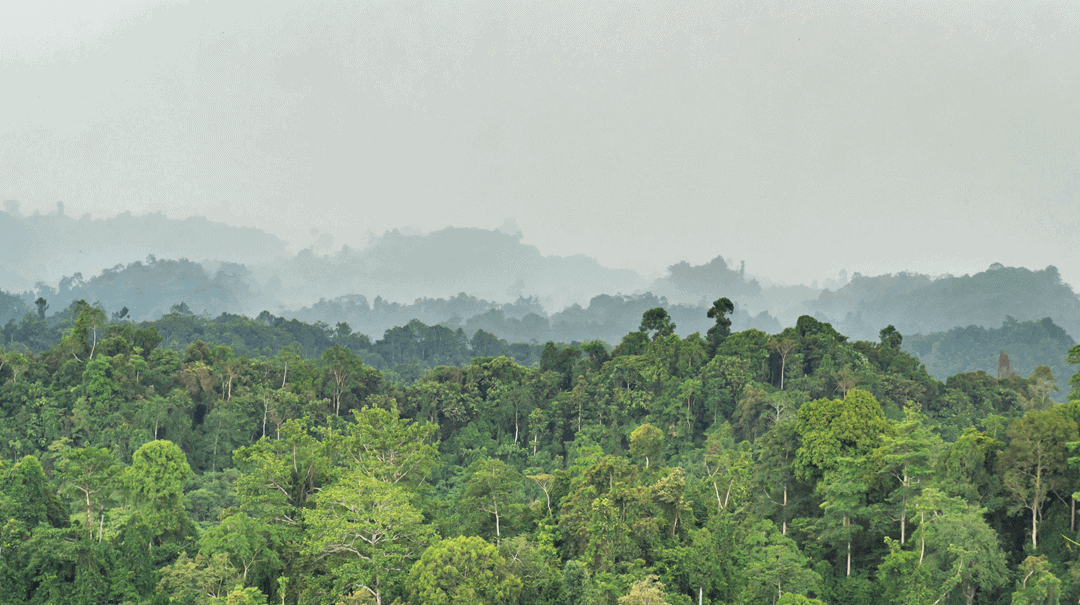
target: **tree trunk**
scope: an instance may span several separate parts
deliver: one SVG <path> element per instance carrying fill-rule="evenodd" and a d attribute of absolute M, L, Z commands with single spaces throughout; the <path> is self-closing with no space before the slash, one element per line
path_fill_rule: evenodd
<path fill-rule="evenodd" d="M 1032 512 L 1032 541 L 1033 549 L 1037 549 L 1037 516 L 1038 506 L 1033 503 L 1031 508 Z"/>
<path fill-rule="evenodd" d="M 924 512 L 920 514 L 920 528 L 923 528 L 923 531 L 920 537 L 920 551 L 919 566 L 921 567 L 924 558 L 925 552 L 925 514 Z"/>
<path fill-rule="evenodd" d="M 850 577 L 851 571 L 851 541 L 849 537 L 846 543 L 847 556 L 846 557 L 846 576 Z M 843 526 L 846 528 L 850 526 L 850 520 L 845 516 L 843 520 Z"/>
<path fill-rule="evenodd" d="M 906 497 L 903 503 L 902 511 L 902 515 L 900 521 L 901 535 L 900 543 L 902 547 L 905 543 L 906 535 Z"/>
<path fill-rule="evenodd" d="M 783 510 L 782 531 L 782 535 L 786 535 L 786 512 L 788 491 L 788 487 L 785 480 L 783 487 L 783 499 L 782 506 Z"/>

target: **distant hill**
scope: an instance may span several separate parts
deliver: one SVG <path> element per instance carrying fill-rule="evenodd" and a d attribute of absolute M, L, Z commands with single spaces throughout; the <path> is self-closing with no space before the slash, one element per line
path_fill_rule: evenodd
<path fill-rule="evenodd" d="M 997 375 L 1000 352 L 1008 354 L 1011 370 L 1021 377 L 1030 377 L 1038 365 L 1048 365 L 1053 372 L 1060 390 L 1054 398 L 1059 401 L 1065 401 L 1069 388 L 1069 378 L 1077 369 L 1067 363 L 1067 352 L 1077 342 L 1050 318 L 1034 321 L 1020 322 L 1009 316 L 999 328 L 985 328 L 973 325 L 924 335 L 918 334 L 904 336 L 901 349 L 918 357 L 932 376 L 943 381 L 950 376 L 962 373 L 983 371 L 992 376 Z"/>
<path fill-rule="evenodd" d="M 107 313 L 120 312 L 125 306 L 131 319 L 144 321 L 153 320 L 169 312 L 174 305 L 185 303 L 192 313 L 215 316 L 225 312 L 255 314 L 264 307 L 265 297 L 261 295 L 249 269 L 239 264 L 223 263 L 215 271 L 201 264 L 186 260 L 159 260 L 151 256 L 144 261 L 138 261 L 105 270 L 87 280 L 80 274 L 62 279 L 57 288 L 39 285 L 36 293 L 46 299 L 53 310 L 67 307 L 72 301 L 83 300 L 93 303 L 100 303 Z"/>
<path fill-rule="evenodd" d="M 135 217 L 129 211 L 111 218 L 92 219 L 87 215 L 77 219 L 64 214 L 61 204 L 56 212 L 26 216 L 0 211 L 0 286 L 7 291 L 25 291 L 39 282 L 55 283 L 64 276 L 77 274 L 94 275 L 104 268 L 133 262 L 153 255 L 159 258 L 185 258 L 197 261 L 212 260 L 253 265 L 289 255 L 283 240 L 254 228 L 235 227 L 196 216 L 181 220 L 167 218 L 158 212 Z"/>
<path fill-rule="evenodd" d="M 943 332 L 958 326 L 999 326 L 1010 316 L 1020 321 L 1038 320 L 1049 316 L 1070 334 L 1080 334 L 1080 300 L 1070 286 L 1063 281 L 1053 265 L 1038 271 L 995 264 L 985 271 L 971 276 L 933 278 L 913 273 L 867 277 L 856 274 L 850 283 L 835 292 L 823 291 L 817 300 L 805 303 L 810 313 L 854 338 L 874 340 L 881 328 L 891 324 L 904 334 Z"/>
<path fill-rule="evenodd" d="M 759 283 L 745 274 L 745 262 L 736 269 L 731 268 L 722 256 L 718 256 L 706 264 L 694 266 L 686 262 L 681 262 L 668 267 L 667 274 L 653 283 L 651 290 L 661 296 L 665 297 L 674 302 L 710 306 L 713 301 L 722 296 L 729 298 L 751 308 L 760 308 L 763 304 L 761 287 Z"/>
<path fill-rule="evenodd" d="M 395 230 L 374 239 L 361 251 L 346 247 L 332 255 L 317 255 L 309 249 L 273 267 L 282 284 L 281 296 L 287 305 L 295 307 L 310 304 L 311 292 L 326 298 L 355 294 L 401 301 L 423 298 L 448 298 L 464 292 L 482 299 L 497 301 L 512 301 L 521 296 L 537 296 L 548 309 L 561 308 L 602 293 L 633 292 L 644 289 L 645 281 L 633 270 L 604 268 L 594 259 L 580 255 L 566 257 L 544 255 L 534 246 L 523 244 L 520 236 L 491 230 L 464 228 L 448 228 L 425 235 L 408 235 Z"/>

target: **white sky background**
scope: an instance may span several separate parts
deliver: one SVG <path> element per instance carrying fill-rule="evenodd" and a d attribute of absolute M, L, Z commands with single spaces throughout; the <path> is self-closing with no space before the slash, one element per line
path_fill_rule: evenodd
<path fill-rule="evenodd" d="M 651 277 L 678 260 L 745 259 L 750 273 L 792 284 L 834 276 L 842 268 L 867 274 L 912 270 L 932 274 L 980 272 L 994 261 L 1040 269 L 1052 263 L 1075 288 L 1080 280 L 1080 5 L 1019 2 L 584 2 L 422 2 L 256 0 L 170 2 L 49 0 L 5 3 L 0 10 L 0 199 L 18 199 L 23 213 L 52 211 L 62 199 L 70 216 L 159 211 L 176 218 L 199 214 L 238 225 L 256 225 L 303 248 L 314 241 L 312 228 L 333 235 L 335 244 L 360 245 L 367 233 L 408 226 L 428 231 L 451 225 L 495 228 L 513 216 L 529 242 L 549 254 L 588 254 L 607 266 L 633 268 Z"/>

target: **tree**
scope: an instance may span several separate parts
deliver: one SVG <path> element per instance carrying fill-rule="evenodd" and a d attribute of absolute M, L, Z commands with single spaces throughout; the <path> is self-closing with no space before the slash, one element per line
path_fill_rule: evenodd
<path fill-rule="evenodd" d="M 775 350 L 781 356 L 781 372 L 780 389 L 784 390 L 784 381 L 786 373 L 786 359 L 790 354 L 798 345 L 797 340 L 789 336 L 790 337 L 774 337 L 769 340 L 769 347 Z"/>
<path fill-rule="evenodd" d="M 1033 550 L 1038 548 L 1038 524 L 1041 519 L 1044 503 L 1050 492 L 1058 489 L 1065 476 L 1067 465 L 1067 450 L 1065 444 L 1077 440 L 1077 424 L 1055 410 L 1031 412 L 1013 422 L 1009 429 L 1009 444 L 999 461 L 1003 486 L 1015 499 L 1014 513 L 1025 509 L 1031 512 L 1031 542 Z"/>
<path fill-rule="evenodd" d="M 1037 557 L 1029 556 L 1019 565 L 1016 589 L 1011 596 L 1011 605 L 1058 605 L 1062 594 L 1062 581 L 1051 572 L 1051 566 L 1045 555 Z"/>
<path fill-rule="evenodd" d="M 820 399 L 803 404 L 797 413 L 796 429 L 802 438 L 802 446 L 797 450 L 795 462 L 796 470 L 805 477 L 816 471 L 824 471 L 835 467 L 839 459 L 845 457 L 857 458 L 867 455 L 873 449 L 880 446 L 882 437 L 892 431 L 877 401 L 870 393 L 857 389 L 851 389 L 843 400 Z"/>
<path fill-rule="evenodd" d="M 988 591 L 1002 585 L 1008 578 L 1005 556 L 1000 547 L 996 533 L 987 524 L 984 517 L 986 510 L 971 505 L 956 497 L 950 497 L 934 487 L 926 487 L 913 505 L 920 524 L 913 535 L 913 542 L 919 545 L 917 565 L 926 568 L 929 575 L 927 580 L 939 602 L 956 588 L 960 587 L 968 605 L 972 603 L 979 590 Z"/>
<path fill-rule="evenodd" d="M 1069 383 L 1070 389 L 1069 400 L 1080 400 L 1080 370 L 1071 377 Z M 1067 359 L 1068 363 L 1073 364 L 1080 364 L 1080 343 L 1070 348 L 1068 352 Z"/>
<path fill-rule="evenodd" d="M 1056 380 L 1050 367 L 1043 365 L 1038 365 L 1030 378 L 1035 393 L 1040 398 L 1039 409 L 1046 408 L 1046 399 L 1051 392 L 1058 392 L 1059 388 L 1057 387 Z"/>
<path fill-rule="evenodd" d="M 630 440 L 630 450 L 631 454 L 645 459 L 647 469 L 649 467 L 650 459 L 660 456 L 663 439 L 663 432 L 650 424 L 646 423 L 638 427 L 631 433 Z"/>
<path fill-rule="evenodd" d="M 273 527 L 258 519 L 254 519 L 243 513 L 235 513 L 221 520 L 219 524 L 213 526 L 204 532 L 199 541 L 201 554 L 209 560 L 219 554 L 226 554 L 234 566 L 242 570 L 241 581 L 245 583 L 257 563 L 278 563 L 277 553 L 270 547 L 273 540 Z"/>
<path fill-rule="evenodd" d="M 353 404 L 357 404 L 370 394 L 376 392 L 381 378 L 378 372 L 365 366 L 351 351 L 337 343 L 323 352 L 320 358 L 324 373 L 324 387 L 331 400 L 335 416 L 340 416 L 342 400 L 348 396 L 354 399 Z"/>
<path fill-rule="evenodd" d="M 725 423 L 711 431 L 706 441 L 703 464 L 707 479 L 713 488 L 713 492 L 717 502 L 718 510 L 727 511 L 732 504 L 731 496 L 742 497 L 749 492 L 753 463 L 748 443 L 743 441 L 744 447 L 740 447 L 735 443 L 730 425 Z"/>
<path fill-rule="evenodd" d="M 412 498 L 403 485 L 376 479 L 358 470 L 346 474 L 313 497 L 315 508 L 307 511 L 304 517 L 308 524 L 306 551 L 318 557 L 331 559 L 330 571 L 340 581 L 339 589 L 344 595 L 350 586 L 357 586 L 368 592 L 380 605 L 387 586 L 404 575 L 411 561 L 415 561 L 430 538 L 430 528 L 423 523 L 423 514 L 412 505 Z"/>
<path fill-rule="evenodd" d="M 105 504 L 114 488 L 113 482 L 120 469 L 107 449 L 88 447 L 74 449 L 64 448 L 56 465 L 63 487 L 60 492 L 78 503 L 77 505 L 83 512 L 82 516 L 88 538 L 92 539 L 96 528 L 98 533 L 96 538 L 100 541 L 103 537 Z"/>
<path fill-rule="evenodd" d="M 921 488 L 933 475 L 933 463 L 941 446 L 941 439 L 925 425 L 926 418 L 917 407 L 906 407 L 904 419 L 895 425 L 895 432 L 883 436 L 883 445 L 873 452 L 871 458 L 879 468 L 878 472 L 890 476 L 896 486 L 889 496 L 889 500 L 896 509 L 896 518 L 900 527 L 900 546 L 905 545 L 907 534 L 907 521 L 910 515 L 910 502 L 917 497 Z"/>
<path fill-rule="evenodd" d="M 521 579 L 509 572 L 507 563 L 495 547 L 479 537 L 463 537 L 443 541 L 428 547 L 409 572 L 408 584 L 414 602 L 429 605 L 493 605 L 513 602 L 521 588 Z"/>
<path fill-rule="evenodd" d="M 775 605 L 786 592 L 802 593 L 814 593 L 820 588 L 821 578 L 817 573 L 810 569 L 806 558 L 792 539 L 779 533 L 770 521 L 758 521 L 753 527 L 747 537 L 744 549 L 749 552 L 745 569 L 744 602 L 767 603 Z"/>
<path fill-rule="evenodd" d="M 648 334 L 652 332 L 651 338 L 655 341 L 669 336 L 674 333 L 676 326 L 671 320 L 666 310 L 661 307 L 655 307 L 644 312 L 639 329 L 640 332 Z"/>
<path fill-rule="evenodd" d="M 634 582 L 629 593 L 625 596 L 618 598 L 618 605 L 668 605 L 664 589 L 664 584 L 659 581 L 657 576 L 649 574 L 643 579 Z"/>
<path fill-rule="evenodd" d="M 823 480 L 818 483 L 817 490 L 822 498 L 821 508 L 824 512 L 822 537 L 838 546 L 846 554 L 846 576 L 850 577 L 852 568 L 852 542 L 855 535 L 863 528 L 855 521 L 866 512 L 866 496 L 867 486 L 860 476 L 860 470 L 865 464 L 864 459 L 840 458 L 834 467 L 824 473 Z"/>
<path fill-rule="evenodd" d="M 707 312 L 708 319 L 715 319 L 715 325 L 709 328 L 706 338 L 710 345 L 711 352 L 715 353 L 717 348 L 731 333 L 730 327 L 732 322 L 726 315 L 734 312 L 734 306 L 731 300 L 725 297 L 721 297 L 715 301 Z"/>
<path fill-rule="evenodd" d="M 997 379 L 1004 379 L 1011 378 L 1016 376 L 1016 372 L 1012 369 L 1009 356 L 1002 350 L 999 353 Z"/>
<path fill-rule="evenodd" d="M 374 407 L 367 407 L 353 412 L 354 422 L 337 436 L 344 455 L 348 457 L 351 467 L 373 478 L 397 484 L 416 485 L 425 480 L 436 467 L 438 460 L 438 451 L 433 443 L 437 427 L 432 424 L 423 424 L 410 420 L 400 418 L 396 408 L 390 410 Z"/>
<path fill-rule="evenodd" d="M 13 520 L 20 522 L 25 529 L 32 530 L 40 524 L 50 521 L 51 492 L 43 469 L 36 456 L 26 456 L 0 477 L 0 490 L 7 498 L 8 510 L 0 511 L 0 524 Z M 5 470 L 0 466 L 0 471 Z"/>
<path fill-rule="evenodd" d="M 171 601 L 187 605 L 200 605 L 204 603 L 221 604 L 225 603 L 231 587 L 235 586 L 238 578 L 228 559 L 228 555 L 223 553 L 209 559 L 200 554 L 193 559 L 182 551 L 177 560 L 162 569 L 162 576 L 157 589 L 169 596 Z"/>
<path fill-rule="evenodd" d="M 518 498 L 521 486 L 521 476 L 512 468 L 499 459 L 486 458 L 475 461 L 466 472 L 470 475 L 460 496 L 460 502 L 469 511 L 480 511 L 491 516 L 494 521 L 495 537 L 497 541 L 501 539 L 503 521 L 518 505 Z"/>
<path fill-rule="evenodd" d="M 894 326 L 890 324 L 879 332 L 879 339 L 883 348 L 888 348 L 894 351 L 899 351 L 903 340 L 902 335 L 898 332 Z"/>
<path fill-rule="evenodd" d="M 193 474 L 183 452 L 172 441 L 156 440 L 144 444 L 132 455 L 132 464 L 122 473 L 123 484 L 141 522 L 145 524 L 157 540 L 166 535 L 180 537 L 188 530 L 189 524 L 183 503 L 183 489 L 186 482 Z"/>
<path fill-rule="evenodd" d="M 84 300 L 80 300 L 72 305 L 74 324 L 69 334 L 62 342 L 63 346 L 77 361 L 82 362 L 81 354 L 87 361 L 92 360 L 97 347 L 99 338 L 108 322 L 104 311 L 97 305 L 91 305 Z"/>

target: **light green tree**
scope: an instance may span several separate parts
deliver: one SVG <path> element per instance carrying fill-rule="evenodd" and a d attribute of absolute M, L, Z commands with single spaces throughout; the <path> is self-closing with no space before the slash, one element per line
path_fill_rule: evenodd
<path fill-rule="evenodd" d="M 900 529 L 900 546 L 906 543 L 910 503 L 919 493 L 922 487 L 933 475 L 933 464 L 942 446 L 941 439 L 926 426 L 925 417 L 918 408 L 909 406 L 905 408 L 904 420 L 895 424 L 895 431 L 883 437 L 883 444 L 872 453 L 869 460 L 879 468 L 878 472 L 891 477 L 895 485 L 888 499 Z"/>
<path fill-rule="evenodd" d="M 481 538 L 473 536 L 444 540 L 429 547 L 409 571 L 408 584 L 414 602 L 429 605 L 493 605 L 513 602 L 521 588 L 521 579 L 508 571 L 507 562 L 498 554 L 498 549 Z"/>
<path fill-rule="evenodd" d="M 650 574 L 641 580 L 635 581 L 627 595 L 623 596 L 618 599 L 618 605 L 668 605 L 664 588 L 664 584 L 660 582 L 657 576 Z"/>
<path fill-rule="evenodd" d="M 477 511 L 489 516 L 494 522 L 494 534 L 497 541 L 501 539 L 506 518 L 519 508 L 522 486 L 522 476 L 501 460 L 492 458 L 486 458 L 475 461 L 465 472 L 469 477 L 459 497 L 459 502 L 468 516 Z"/>
<path fill-rule="evenodd" d="M 199 540 L 200 554 L 210 558 L 222 553 L 228 555 L 230 561 L 241 573 L 241 582 L 247 582 L 249 575 L 258 563 L 275 564 L 280 560 L 277 554 L 271 547 L 275 526 L 268 524 L 261 520 L 252 518 L 244 513 L 235 513 L 225 518 L 218 524 L 206 530 Z"/>
<path fill-rule="evenodd" d="M 1062 581 L 1051 572 L 1051 567 L 1045 555 L 1037 557 L 1028 556 L 1019 566 L 1016 587 L 1011 596 L 1011 605 L 1058 605 L 1062 594 Z"/>
<path fill-rule="evenodd" d="M 630 440 L 630 451 L 633 456 L 645 459 L 646 468 L 649 468 L 650 463 L 650 459 L 659 457 L 661 451 L 663 440 L 663 432 L 650 424 L 646 423 L 638 427 L 631 433 Z"/>
<path fill-rule="evenodd" d="M 155 538 L 159 540 L 166 536 L 181 537 L 190 527 L 183 504 L 183 489 L 192 472 L 184 453 L 172 441 L 156 440 L 143 445 L 133 454 L 132 464 L 123 471 L 122 480 L 124 487 L 140 521 L 148 527 Z"/>
<path fill-rule="evenodd" d="M 312 497 L 316 508 L 305 511 L 304 518 L 308 525 L 305 550 L 320 559 L 328 559 L 330 572 L 339 580 L 339 587 L 344 594 L 357 587 L 366 591 L 381 605 L 386 587 L 402 577 L 411 562 L 416 560 L 431 537 L 430 527 L 423 523 L 423 515 L 412 503 L 412 498 L 404 486 L 377 479 L 358 469 L 348 473 Z"/>
<path fill-rule="evenodd" d="M 837 550 L 845 554 L 846 564 L 846 576 L 851 576 L 852 568 L 852 542 L 856 534 L 863 529 L 856 521 L 867 512 L 866 493 L 867 487 L 861 475 L 861 469 L 865 467 L 864 459 L 841 458 L 836 461 L 836 467 L 826 471 L 822 480 L 818 483 L 817 490 L 822 499 L 821 507 L 823 511 L 821 537 L 837 546 Z"/>
<path fill-rule="evenodd" d="M 61 480 L 61 494 L 73 501 L 80 512 L 79 516 L 88 538 L 93 539 L 96 529 L 98 541 L 102 540 L 105 506 L 116 487 L 114 481 L 119 472 L 120 468 L 109 451 L 101 448 L 69 448 L 65 446 L 61 448 L 60 455 L 55 467 Z"/>
<path fill-rule="evenodd" d="M 760 521 L 753 526 L 743 547 L 748 553 L 747 562 L 744 570 L 746 581 L 742 599 L 742 603 L 769 603 L 775 605 L 785 593 L 815 593 L 820 589 L 821 577 L 809 567 L 806 558 L 792 539 L 780 533 L 770 521 Z"/>
<path fill-rule="evenodd" d="M 1065 444 L 1077 440 L 1077 424 L 1054 409 L 1029 412 L 1011 424 L 1009 430 L 1009 444 L 999 460 L 999 471 L 1004 489 L 1012 495 L 1014 503 L 1013 512 L 1024 510 L 1031 511 L 1031 542 L 1033 550 L 1038 548 L 1038 524 L 1041 519 L 1043 504 L 1052 492 L 1059 488 L 1066 476 L 1068 452 Z"/>

